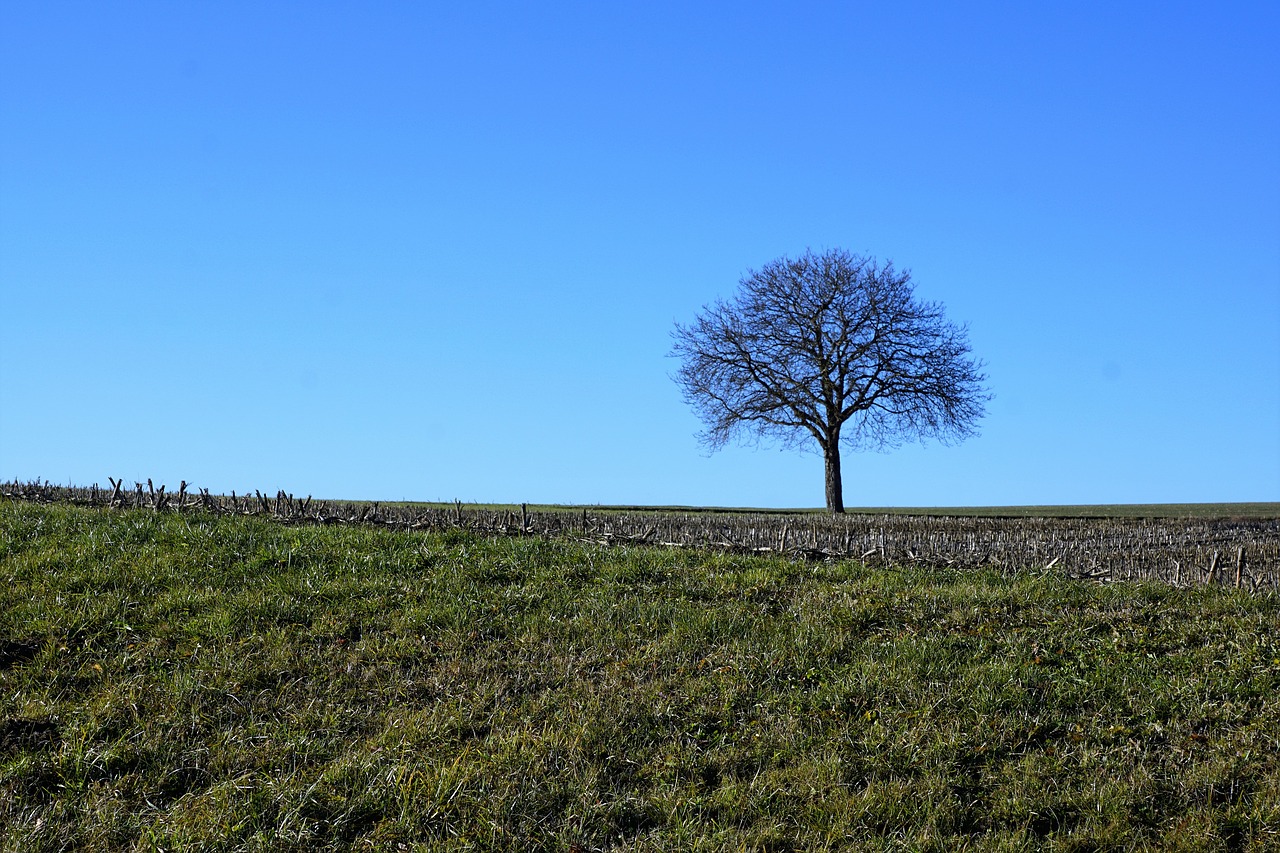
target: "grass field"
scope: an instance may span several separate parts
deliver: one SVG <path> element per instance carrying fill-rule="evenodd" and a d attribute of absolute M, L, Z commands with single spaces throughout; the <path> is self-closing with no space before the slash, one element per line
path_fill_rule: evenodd
<path fill-rule="evenodd" d="M 0 499 L 0 849 L 27 852 L 68 849 L 421 850 L 1264 850 L 1280 848 L 1280 615 L 1276 598 L 1220 588 L 1084 583 L 1056 576 L 788 560 L 453 532 L 411 533 L 353 527 L 288 527 L 260 518 L 44 506 Z"/>

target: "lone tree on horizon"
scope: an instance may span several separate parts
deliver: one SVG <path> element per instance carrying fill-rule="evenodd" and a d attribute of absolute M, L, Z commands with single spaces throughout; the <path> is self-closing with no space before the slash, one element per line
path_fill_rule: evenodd
<path fill-rule="evenodd" d="M 844 513 L 840 445 L 854 450 L 895 448 L 905 441 L 933 438 L 947 444 L 974 435 L 989 399 L 981 362 L 971 358 L 966 329 L 946 321 L 942 304 L 917 301 L 909 273 L 836 248 L 817 256 L 810 251 L 795 259 L 782 257 L 743 277 L 736 299 L 707 306 L 691 325 L 676 324 L 672 354 L 683 362 L 674 378 L 688 403 L 707 427 L 700 440 L 713 451 L 742 435 L 803 447 L 813 438 L 824 454 L 826 507 L 830 513 Z"/>

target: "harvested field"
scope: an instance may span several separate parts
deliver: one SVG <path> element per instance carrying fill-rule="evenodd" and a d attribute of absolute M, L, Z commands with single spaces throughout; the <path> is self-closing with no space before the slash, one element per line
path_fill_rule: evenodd
<path fill-rule="evenodd" d="M 1257 591 L 1280 591 L 1280 517 L 1177 518 L 1107 517 L 1001 517 L 993 515 L 818 514 L 676 510 L 607 510 L 586 508 L 508 509 L 332 502 L 297 498 L 287 493 L 219 496 L 181 484 L 177 494 L 147 482 L 126 490 L 122 481 L 111 480 L 112 490 L 16 482 L 0 485 L 2 495 L 25 500 L 174 511 L 267 516 L 292 524 L 361 524 L 400 529 L 432 530 L 463 529 L 500 535 L 560 536 L 604 543 L 717 549 L 737 553 L 779 554 L 810 559 L 857 559 L 872 565 L 903 563 L 956 567 L 994 567 L 1012 571 L 1056 570 L 1071 576 L 1103 580 L 1156 580 L 1178 586 L 1217 584 Z"/>

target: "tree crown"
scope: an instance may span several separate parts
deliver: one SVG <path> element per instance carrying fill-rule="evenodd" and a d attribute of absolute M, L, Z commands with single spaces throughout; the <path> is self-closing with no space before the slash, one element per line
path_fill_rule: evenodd
<path fill-rule="evenodd" d="M 674 379 L 706 428 L 701 440 L 714 451 L 736 437 L 773 438 L 787 444 L 805 444 L 810 436 L 828 453 L 841 443 L 856 449 L 893 447 L 907 440 L 957 441 L 974 434 L 988 399 L 980 362 L 971 358 L 966 328 L 947 322 L 941 304 L 916 300 L 909 272 L 898 272 L 893 265 L 837 249 L 819 255 L 809 252 L 795 259 L 782 257 L 743 277 L 736 298 L 707 305 L 691 325 L 675 325 L 671 355 L 683 361 Z"/>

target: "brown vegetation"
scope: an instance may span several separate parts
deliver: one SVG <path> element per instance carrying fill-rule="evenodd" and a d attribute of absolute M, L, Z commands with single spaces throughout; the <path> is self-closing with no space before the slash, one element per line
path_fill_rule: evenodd
<path fill-rule="evenodd" d="M 0 485 L 0 495 L 26 500 L 167 511 L 267 516 L 289 523 L 374 525 L 396 529 L 433 530 L 462 529 L 499 535 L 562 536 L 606 543 L 705 548 L 741 553 L 773 553 L 811 559 L 852 558 L 871 564 L 901 563 L 959 567 L 991 566 L 1007 570 L 1055 570 L 1072 576 L 1103 580 L 1156 580 L 1178 586 L 1217 584 L 1257 591 L 1280 591 L 1280 518 L 1056 518 L 973 516 L 845 515 L 675 510 L 534 509 L 469 508 L 461 504 L 429 506 L 301 500 L 288 493 L 218 496 L 201 489 L 192 494 L 184 480 L 176 494 L 147 482 L 128 489 L 112 478 L 112 489 L 68 487 L 36 482 L 11 482 Z"/>

